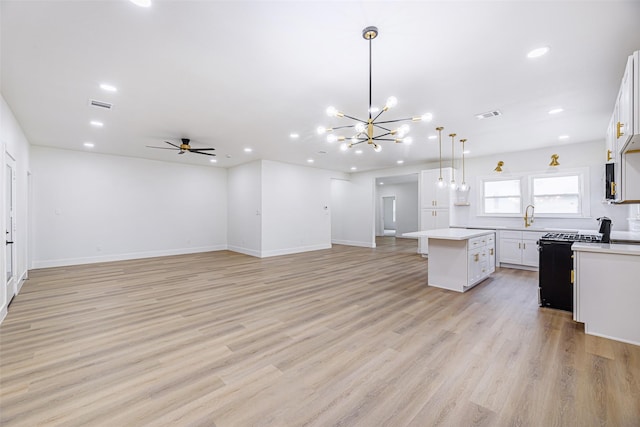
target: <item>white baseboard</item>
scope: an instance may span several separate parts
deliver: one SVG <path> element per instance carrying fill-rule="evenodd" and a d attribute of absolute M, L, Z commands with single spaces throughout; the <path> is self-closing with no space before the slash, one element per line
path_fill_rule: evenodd
<path fill-rule="evenodd" d="M 365 242 L 356 241 L 344 240 L 332 240 L 332 244 L 337 244 L 341 245 L 354 246 L 370 248 L 374 248 L 376 247 L 375 243 Z"/>
<path fill-rule="evenodd" d="M 24 284 L 25 280 L 29 279 L 28 278 L 28 270 L 25 270 L 20 277 L 18 281 L 17 288 L 17 294 L 19 293 L 21 289 Z"/>
<path fill-rule="evenodd" d="M 243 254 L 260 258 L 261 256 L 261 252 L 256 250 L 230 245 L 232 246 L 228 246 L 227 250 Z"/>
<path fill-rule="evenodd" d="M 299 247 L 291 248 L 274 250 L 270 251 L 263 251 L 261 257 L 268 257 L 284 255 L 299 253 L 319 250 L 330 249 L 332 244 L 322 244 L 318 245 Z"/>
<path fill-rule="evenodd" d="M 93 257 L 73 258 L 50 260 L 34 260 L 33 263 L 34 268 L 45 268 L 96 263 L 118 261 L 157 257 L 216 251 L 226 250 L 228 245 L 215 245 L 211 246 L 192 248 L 185 248 L 169 250 L 164 250 L 140 252 L 119 254 L 105 255 Z"/>

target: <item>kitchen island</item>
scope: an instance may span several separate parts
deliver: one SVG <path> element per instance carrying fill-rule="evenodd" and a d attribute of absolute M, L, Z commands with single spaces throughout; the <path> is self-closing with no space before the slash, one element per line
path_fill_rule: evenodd
<path fill-rule="evenodd" d="M 405 233 L 403 237 L 410 237 L 427 238 L 429 247 L 428 264 L 428 285 L 460 292 L 465 292 L 485 279 L 495 271 L 495 230 L 448 228 Z"/>
<path fill-rule="evenodd" d="M 637 306 L 640 299 L 640 245 L 593 243 L 573 243 L 575 281 L 574 286 L 574 320 L 585 324 L 585 333 L 639 345 L 640 345 L 640 311 Z"/>

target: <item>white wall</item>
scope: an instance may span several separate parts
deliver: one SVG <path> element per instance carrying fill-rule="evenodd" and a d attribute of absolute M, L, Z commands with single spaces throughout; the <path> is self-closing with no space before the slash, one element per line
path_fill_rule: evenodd
<path fill-rule="evenodd" d="M 382 219 L 383 207 L 383 203 L 382 198 L 386 196 L 395 196 L 396 200 L 396 236 L 400 237 L 404 233 L 418 230 L 418 221 L 419 211 L 418 202 L 419 198 L 418 189 L 418 181 L 415 182 L 391 185 L 377 186 L 376 205 L 376 235 L 383 236 L 383 223 Z"/>
<path fill-rule="evenodd" d="M 125 157 L 39 147 L 32 147 L 32 160 L 34 201 L 34 267 L 46 267 L 227 249 L 227 210 L 227 173 L 224 169 L 180 164 Z"/>
<path fill-rule="evenodd" d="M 5 211 L 6 188 L 7 188 L 5 168 L 4 166 L 7 153 L 16 160 L 16 204 L 14 208 L 14 216 L 16 231 L 13 237 L 14 243 L 13 247 L 16 259 L 16 270 L 14 274 L 18 282 L 19 289 L 27 276 L 28 266 L 28 245 L 30 240 L 28 222 L 28 176 L 30 160 L 30 144 L 4 98 L 0 93 L 0 136 L 2 164 L 2 173 L 0 179 L 0 224 L 6 224 Z M 8 302 L 6 295 L 5 283 L 6 271 L 5 259 L 6 255 L 6 245 L 0 244 L 0 275 L 3 279 L 0 286 L 0 322 L 6 314 Z"/>
<path fill-rule="evenodd" d="M 238 252 L 254 256 L 261 256 L 262 248 L 262 161 L 255 161 L 228 169 L 228 185 L 227 189 L 228 199 L 228 226 L 227 237 L 229 249 Z"/>
<path fill-rule="evenodd" d="M 627 218 L 631 209 L 625 205 L 611 205 L 601 202 L 604 198 L 604 170 L 605 148 L 604 141 L 573 144 L 527 151 L 505 153 L 484 157 L 467 159 L 466 164 L 467 183 L 472 187 L 468 198 L 472 205 L 463 207 L 457 206 L 452 207 L 451 225 L 485 226 L 490 225 L 499 225 L 520 227 L 524 225 L 523 218 L 503 218 L 478 216 L 479 205 L 478 200 L 478 177 L 497 175 L 493 170 L 499 160 L 504 161 L 503 171 L 500 176 L 530 172 L 532 173 L 550 171 L 548 166 L 552 154 L 558 154 L 560 166 L 553 170 L 560 172 L 564 169 L 589 167 L 590 218 L 547 218 L 537 217 L 533 226 L 537 228 L 598 229 L 597 217 L 606 216 L 612 218 L 615 230 L 628 230 Z"/>
<path fill-rule="evenodd" d="M 374 180 L 369 177 L 363 177 L 359 174 L 352 174 L 350 180 L 336 179 L 332 180 L 331 189 L 331 203 L 333 211 L 332 220 L 332 231 L 331 243 L 375 248 L 374 223 L 374 211 L 375 207 L 374 194 Z"/>
<path fill-rule="evenodd" d="M 270 256 L 331 248 L 331 216 L 330 212 L 331 196 L 331 177 L 336 173 L 325 170 L 265 160 L 262 164 L 262 207 L 262 256 Z"/>

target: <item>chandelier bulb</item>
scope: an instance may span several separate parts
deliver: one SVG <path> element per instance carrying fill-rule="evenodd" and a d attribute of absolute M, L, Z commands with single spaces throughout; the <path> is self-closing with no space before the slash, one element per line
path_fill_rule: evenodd
<path fill-rule="evenodd" d="M 327 135 L 327 142 L 331 143 L 335 143 L 338 139 L 338 137 L 334 134 L 331 134 Z"/>
<path fill-rule="evenodd" d="M 410 145 L 413 141 L 414 140 L 410 137 L 407 137 L 403 139 L 403 142 L 408 145 Z"/>
<path fill-rule="evenodd" d="M 404 137 L 410 130 L 410 128 L 408 124 L 403 124 L 398 128 L 397 132 L 400 138 Z"/>
<path fill-rule="evenodd" d="M 360 133 L 364 132 L 365 128 L 365 124 L 361 122 L 358 122 L 355 126 L 355 128 L 356 132 Z"/>
<path fill-rule="evenodd" d="M 374 145 L 374 151 L 377 152 L 381 152 L 382 150 L 382 149 L 381 145 L 375 144 Z"/>
<path fill-rule="evenodd" d="M 326 110 L 326 114 L 331 117 L 337 117 L 338 115 L 338 111 L 335 107 L 331 106 L 329 106 Z"/>
<path fill-rule="evenodd" d="M 321 126 L 320 125 L 317 129 L 317 134 L 322 135 L 320 134 L 324 134 L 327 130 L 325 127 Z"/>
<path fill-rule="evenodd" d="M 398 101 L 396 97 L 394 96 L 390 96 L 387 100 L 385 107 L 385 109 L 388 109 L 393 108 L 397 105 Z"/>
<path fill-rule="evenodd" d="M 422 115 L 421 118 L 422 121 L 431 122 L 433 118 L 433 114 L 431 113 L 426 113 Z"/>
<path fill-rule="evenodd" d="M 343 151 L 347 151 L 348 148 L 350 148 L 350 145 L 345 142 L 343 142 L 340 146 L 340 150 Z"/>

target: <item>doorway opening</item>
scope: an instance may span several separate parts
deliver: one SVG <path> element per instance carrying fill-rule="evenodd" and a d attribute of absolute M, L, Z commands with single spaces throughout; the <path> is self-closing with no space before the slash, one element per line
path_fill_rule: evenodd
<path fill-rule="evenodd" d="M 385 196 L 382 198 L 383 202 L 383 211 L 382 215 L 383 229 L 383 236 L 396 236 L 396 200 L 395 196 Z"/>

